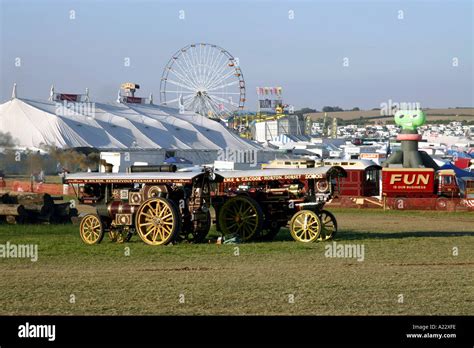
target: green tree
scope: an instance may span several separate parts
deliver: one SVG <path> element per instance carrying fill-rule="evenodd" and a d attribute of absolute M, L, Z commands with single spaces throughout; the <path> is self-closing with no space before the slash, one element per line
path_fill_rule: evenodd
<path fill-rule="evenodd" d="M 338 106 L 324 106 L 322 110 L 324 112 L 335 112 L 344 111 L 343 109 Z"/>

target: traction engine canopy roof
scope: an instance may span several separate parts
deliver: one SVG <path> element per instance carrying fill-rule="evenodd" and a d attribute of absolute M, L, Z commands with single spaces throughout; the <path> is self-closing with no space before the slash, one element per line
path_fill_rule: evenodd
<path fill-rule="evenodd" d="M 199 176 L 203 176 L 205 173 L 193 172 L 163 172 L 141 173 L 138 172 L 134 173 L 79 173 L 66 175 L 65 183 L 78 184 L 96 183 L 103 184 L 118 184 L 141 183 L 192 183 L 193 179 Z"/>
<path fill-rule="evenodd" d="M 265 181 L 284 180 L 288 180 L 297 179 L 301 180 L 308 179 L 323 179 L 329 177 L 344 177 L 347 175 L 345 170 L 341 167 L 337 166 L 321 166 L 323 167 L 309 168 L 285 169 L 273 169 L 257 170 L 235 171 L 220 171 L 216 173 L 216 181 L 231 182 Z"/>
<path fill-rule="evenodd" d="M 346 177 L 346 172 L 342 167 L 336 166 L 325 166 L 324 167 L 291 169 L 273 169 L 257 170 L 235 171 L 220 171 L 215 173 L 215 180 L 218 182 L 235 182 L 258 181 L 291 180 L 296 179 L 302 180 L 307 179 L 322 179 L 330 177 Z M 69 174 L 65 179 L 65 183 L 76 184 L 119 184 L 142 183 L 192 183 L 196 177 L 207 175 L 203 172 L 163 172 L 141 173 L 83 173 Z"/>

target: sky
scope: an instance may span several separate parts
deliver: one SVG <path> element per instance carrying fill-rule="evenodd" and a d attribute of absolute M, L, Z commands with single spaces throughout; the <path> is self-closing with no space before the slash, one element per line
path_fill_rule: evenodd
<path fill-rule="evenodd" d="M 474 18 L 473 1 L 288 1 L 134 1 L 0 0 L 0 103 L 10 99 L 13 83 L 17 83 L 18 98 L 47 99 L 52 83 L 57 91 L 68 93 L 83 93 L 88 86 L 92 100 L 103 101 L 115 100 L 120 83 L 131 81 L 141 85 L 140 95 L 145 96 L 152 92 L 159 101 L 160 80 L 164 67 L 175 51 L 189 44 L 203 42 L 219 45 L 238 58 L 245 79 L 247 94 L 246 110 L 256 110 L 256 86 L 282 86 L 284 102 L 297 108 L 308 107 L 320 109 L 326 105 L 354 108 L 370 109 L 390 102 L 420 103 L 422 107 L 441 107 L 474 106 L 473 40 L 474 32 Z M 129 58 L 130 66 L 125 66 L 124 59 Z"/>

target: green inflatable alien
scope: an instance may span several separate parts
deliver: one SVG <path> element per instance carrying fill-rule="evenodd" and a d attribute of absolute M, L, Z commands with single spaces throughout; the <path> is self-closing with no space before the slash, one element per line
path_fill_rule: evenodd
<path fill-rule="evenodd" d="M 400 110 L 395 113 L 394 118 L 397 125 L 402 127 L 402 129 L 416 131 L 417 127 L 418 127 L 424 124 L 426 120 L 426 117 L 424 112 L 420 110 Z"/>
<path fill-rule="evenodd" d="M 423 125 L 426 121 L 425 113 L 421 110 L 399 110 L 394 114 L 395 123 L 402 128 L 396 139 L 401 142 L 401 149 L 392 154 L 382 165 L 383 167 L 387 167 L 392 164 L 398 165 L 402 164 L 404 168 L 416 168 L 423 167 L 432 168 L 436 170 L 439 168 L 435 161 L 425 152 L 418 150 L 418 142 L 422 140 L 421 135 L 417 133 L 417 128 Z"/>

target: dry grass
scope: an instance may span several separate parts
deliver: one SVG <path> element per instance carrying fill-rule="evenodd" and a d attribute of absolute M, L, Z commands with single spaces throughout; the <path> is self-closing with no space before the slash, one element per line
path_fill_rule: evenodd
<path fill-rule="evenodd" d="M 0 243 L 39 243 L 39 259 L 36 263 L 23 259 L 0 259 L 0 314 L 142 314 L 146 315 L 157 314 L 172 315 L 189 314 L 206 315 L 213 314 L 330 315 L 401 314 L 474 315 L 474 213 L 392 212 L 334 209 L 340 225 L 340 233 L 335 242 L 364 244 L 366 259 L 362 262 L 347 258 L 328 258 L 324 256 L 327 243 L 301 244 L 291 240 L 287 231 L 282 229 L 275 242 L 234 245 L 178 245 L 162 247 L 147 247 L 135 236 L 129 244 L 113 244 L 105 239 L 101 245 L 87 247 L 81 243 L 75 226 L 0 226 Z M 453 247 L 459 248 L 459 256 L 452 256 Z M 124 256 L 125 247 L 130 247 L 131 256 Z M 71 294 L 75 295 L 76 303 L 69 303 Z M 400 293 L 404 298 L 404 303 L 398 303 Z M 294 303 L 289 303 L 289 295 L 294 295 Z M 180 303 L 180 294 L 184 294 L 184 303 Z M 237 246 L 240 256 L 235 256 Z"/>
<path fill-rule="evenodd" d="M 465 120 L 470 121 L 474 121 L 474 108 L 466 108 L 462 109 L 428 109 L 424 110 L 427 116 L 427 123 L 431 120 L 444 120 L 461 121 Z M 345 120 L 353 120 L 355 121 L 360 120 L 361 116 L 363 118 L 371 117 L 370 121 L 383 120 L 393 120 L 392 116 L 389 117 L 373 118 L 380 115 L 380 110 L 369 110 L 367 111 L 352 111 L 332 112 L 328 112 L 327 116 L 331 118 L 333 117 Z M 318 113 L 314 113 L 306 114 L 311 116 L 313 120 L 319 119 L 325 117 L 323 112 Z"/>

